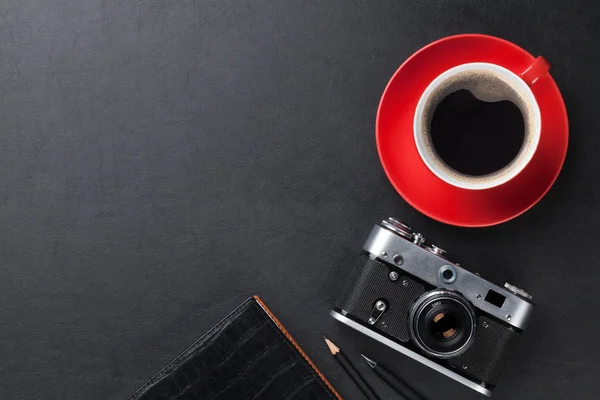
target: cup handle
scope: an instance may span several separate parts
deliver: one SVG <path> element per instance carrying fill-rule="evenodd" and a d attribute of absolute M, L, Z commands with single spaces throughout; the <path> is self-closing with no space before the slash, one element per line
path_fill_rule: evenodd
<path fill-rule="evenodd" d="M 549 71 L 550 67 L 550 63 L 542 56 L 538 56 L 533 62 L 525 71 L 520 74 L 521 79 L 522 79 L 526 82 L 529 87 L 536 83 L 537 80 L 543 76 Z"/>

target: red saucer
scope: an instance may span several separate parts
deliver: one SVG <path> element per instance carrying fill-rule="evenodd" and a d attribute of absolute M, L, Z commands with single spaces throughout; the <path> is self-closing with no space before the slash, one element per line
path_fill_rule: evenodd
<path fill-rule="evenodd" d="M 470 190 L 454 187 L 443 181 L 431 172 L 420 158 L 414 141 L 413 128 L 414 111 L 421 95 L 430 82 L 444 71 L 459 65 L 472 62 L 486 62 L 500 65 L 519 75 L 536 59 L 531 54 L 511 42 L 491 36 L 475 34 L 466 34 L 444 38 L 423 48 L 410 57 L 395 73 L 386 87 L 379 105 L 376 122 L 376 135 L 378 152 L 385 171 L 392 184 L 406 201 L 421 212 L 441 222 L 464 227 L 480 227 L 498 224 L 516 217 L 535 205 L 547 192 L 557 178 L 565 158 L 568 142 L 568 120 L 563 100 L 557 85 L 549 74 L 544 75 L 531 88 L 538 102 L 542 120 L 540 141 L 535 155 L 523 171 L 512 180 L 502 185 L 484 190 Z"/>

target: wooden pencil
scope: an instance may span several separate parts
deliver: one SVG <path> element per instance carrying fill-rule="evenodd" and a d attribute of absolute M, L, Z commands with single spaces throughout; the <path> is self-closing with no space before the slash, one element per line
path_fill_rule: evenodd
<path fill-rule="evenodd" d="M 324 336 L 325 341 L 331 352 L 334 357 L 337 361 L 347 373 L 356 385 L 366 397 L 369 400 L 380 400 L 380 399 L 362 376 L 343 352 L 335 344 L 325 337 Z"/>

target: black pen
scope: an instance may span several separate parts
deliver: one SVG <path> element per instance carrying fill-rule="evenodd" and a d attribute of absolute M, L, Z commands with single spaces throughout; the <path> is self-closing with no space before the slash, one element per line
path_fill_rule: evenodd
<path fill-rule="evenodd" d="M 369 400 L 380 400 L 373 390 L 366 381 L 360 374 L 351 362 L 339 348 L 335 344 L 325 337 L 323 336 L 329 349 L 330 349 L 331 353 L 347 373 L 361 391 Z"/>
<path fill-rule="evenodd" d="M 361 355 L 367 363 L 379 377 L 383 380 L 399 394 L 407 400 L 425 400 L 425 398 L 418 393 L 404 381 L 400 378 L 394 375 L 389 371 L 374 361 L 365 356 L 366 355 L 361 354 Z"/>

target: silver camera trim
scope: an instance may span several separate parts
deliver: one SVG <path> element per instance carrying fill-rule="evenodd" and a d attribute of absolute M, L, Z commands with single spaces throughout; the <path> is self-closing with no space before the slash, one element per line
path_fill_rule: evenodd
<path fill-rule="evenodd" d="M 352 320 L 333 310 L 329 312 L 332 317 L 345 325 L 383 344 L 431 368 L 456 381 L 488 397 L 492 397 L 492 391 L 478 384 L 427 358 L 399 344 Z"/>
<path fill-rule="evenodd" d="M 388 259 L 378 258 L 383 254 L 396 254 L 401 256 L 403 260 L 400 266 L 396 263 L 396 267 L 434 286 L 459 292 L 476 308 L 484 311 L 493 316 L 518 329 L 525 330 L 531 317 L 534 305 L 510 291 L 494 284 L 462 268 L 458 265 L 432 253 L 391 231 L 379 225 L 375 225 L 365 243 L 363 249 L 379 260 L 389 263 Z M 490 289 L 506 297 L 502 307 L 498 307 L 486 301 L 485 297 Z M 449 265 L 455 270 L 455 280 L 450 283 L 443 282 L 441 278 L 440 269 Z"/>

